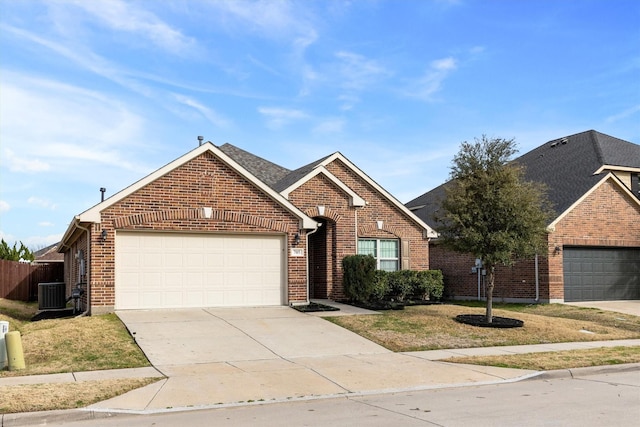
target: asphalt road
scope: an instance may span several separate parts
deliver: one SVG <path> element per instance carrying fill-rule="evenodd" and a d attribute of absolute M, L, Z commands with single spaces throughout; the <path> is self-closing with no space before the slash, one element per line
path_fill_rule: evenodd
<path fill-rule="evenodd" d="M 154 426 L 270 426 L 437 426 L 581 426 L 637 426 L 640 419 L 640 368 L 635 370 L 572 377 L 537 379 L 497 385 L 466 387 L 332 399 L 325 399 L 180 412 L 172 412 L 150 415 L 117 415 L 110 417 L 87 420 L 60 419 L 47 426 L 124 426 L 131 427 Z"/>

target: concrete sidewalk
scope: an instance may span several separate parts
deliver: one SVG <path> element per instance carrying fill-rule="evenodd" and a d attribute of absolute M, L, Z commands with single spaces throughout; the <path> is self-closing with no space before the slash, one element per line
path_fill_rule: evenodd
<path fill-rule="evenodd" d="M 447 363 L 441 360 L 453 357 L 516 354 L 620 346 L 640 346 L 640 339 L 630 340 L 564 343 L 395 353 L 316 316 L 328 313 L 303 314 L 286 307 L 250 310 L 214 309 L 138 312 L 126 312 L 121 316 L 154 367 L 76 373 L 0 378 L 0 386 L 46 383 L 61 383 L 116 378 L 160 378 L 156 383 L 70 413 L 133 413 L 140 414 L 195 409 L 342 396 L 349 396 L 511 382 L 538 376 L 543 372 Z M 19 419 L 21 414 L 4 415 L 3 421 Z M 360 309 L 344 306 L 341 315 Z"/>

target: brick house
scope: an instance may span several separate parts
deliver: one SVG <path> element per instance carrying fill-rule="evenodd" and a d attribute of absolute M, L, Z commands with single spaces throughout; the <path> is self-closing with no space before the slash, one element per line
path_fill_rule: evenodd
<path fill-rule="evenodd" d="M 65 280 L 68 290 L 80 282 L 86 289 L 85 308 L 94 314 L 124 309 L 305 304 L 310 298 L 343 299 L 341 258 L 349 254 L 370 253 L 375 256 L 380 269 L 429 269 L 428 239 L 436 236 L 432 229 L 353 164 L 339 152 L 292 171 L 228 144 L 219 147 L 207 142 L 75 217 L 63 237 L 59 251 L 65 253 Z"/>
<path fill-rule="evenodd" d="M 548 196 L 553 205 L 555 217 L 548 227 L 548 250 L 534 259 L 518 261 L 513 267 L 496 267 L 494 297 L 495 301 L 530 302 L 557 302 L 640 299 L 640 191 L 638 180 L 640 169 L 640 146 L 635 144 L 591 130 L 574 135 L 550 141 L 514 160 L 525 167 L 525 179 L 544 183 L 548 189 Z M 451 252 L 439 245 L 437 239 L 430 241 L 430 268 L 442 270 L 445 277 L 445 294 L 451 298 L 468 299 L 484 299 L 484 278 L 480 269 L 475 268 L 475 256 Z M 446 183 L 405 204 L 434 230 L 437 226 L 433 218 L 445 194 Z"/>

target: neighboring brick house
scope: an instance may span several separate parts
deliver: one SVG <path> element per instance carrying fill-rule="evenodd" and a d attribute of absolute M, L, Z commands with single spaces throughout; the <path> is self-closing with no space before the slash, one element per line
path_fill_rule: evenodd
<path fill-rule="evenodd" d="M 553 205 L 555 217 L 548 227 L 548 251 L 531 260 L 518 261 L 513 267 L 497 267 L 493 297 L 499 301 L 530 302 L 555 302 L 640 299 L 640 189 L 638 183 L 640 168 L 640 146 L 593 130 L 550 141 L 514 160 L 525 167 L 525 179 L 544 183 L 548 189 L 548 196 Z M 435 238 L 430 244 L 430 268 L 442 270 L 445 277 L 445 292 L 449 297 L 462 299 L 484 298 L 483 276 L 474 269 L 476 257 L 451 252 L 442 247 Z M 433 218 L 445 195 L 446 183 L 405 204 L 417 215 L 433 228 L 438 228 Z"/>
<path fill-rule="evenodd" d="M 229 144 L 219 147 L 207 142 L 74 218 L 63 238 L 59 250 L 65 253 L 65 280 L 68 289 L 80 282 L 87 288 L 85 306 L 93 314 L 125 309 L 304 304 L 311 298 L 343 299 L 341 261 L 344 256 L 359 253 L 373 253 L 381 269 L 428 269 L 428 239 L 435 236 L 433 230 L 341 154 L 336 153 L 294 171 L 288 170 Z"/>

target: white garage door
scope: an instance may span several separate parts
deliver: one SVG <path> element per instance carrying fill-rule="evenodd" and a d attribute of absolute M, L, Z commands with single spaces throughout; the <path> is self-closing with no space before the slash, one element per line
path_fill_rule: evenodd
<path fill-rule="evenodd" d="M 284 298 L 283 285 L 284 281 L 283 266 L 283 236 L 193 234 L 148 232 L 118 232 L 116 238 L 116 260 L 115 309 L 128 309 L 239 306 L 282 305 Z"/>

